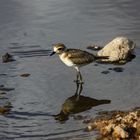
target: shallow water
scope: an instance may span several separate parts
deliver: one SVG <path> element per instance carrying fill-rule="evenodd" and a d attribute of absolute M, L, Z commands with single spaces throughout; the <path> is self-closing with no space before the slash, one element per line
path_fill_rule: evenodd
<path fill-rule="evenodd" d="M 140 83 L 140 67 L 139 63 L 140 55 L 140 43 L 139 39 L 140 35 L 140 14 L 139 12 L 140 2 L 135 0 L 126 0 L 116 1 L 106 0 L 102 1 L 78 0 L 74 1 L 70 0 L 9 0 L 0 0 L 0 55 L 8 52 L 14 55 L 17 60 L 9 63 L 0 63 L 0 85 L 4 85 L 7 94 L 3 96 L 8 97 L 2 100 L 0 98 L 0 105 L 6 104 L 6 102 L 10 102 L 13 107 L 9 115 L 0 116 L 0 139 L 14 139 L 29 140 L 63 139 L 80 140 L 91 139 L 95 136 L 95 132 L 82 132 L 86 125 L 82 123 L 85 118 L 88 119 L 95 116 L 100 111 L 121 109 L 121 110 L 133 108 L 140 105 L 139 99 Z M 107 104 L 89 104 L 89 108 L 80 107 L 82 112 L 78 113 L 79 108 L 76 108 L 72 101 L 68 100 L 75 94 L 76 86 L 73 81 L 75 78 L 75 70 L 68 68 L 63 64 L 60 61 L 57 56 L 49 57 L 50 50 L 53 43 L 62 42 L 68 46 L 76 48 L 86 49 L 86 46 L 91 45 L 92 43 L 104 45 L 119 35 L 127 36 L 136 42 L 137 46 L 135 50 L 136 58 L 124 65 L 119 66 L 99 64 L 96 66 L 92 63 L 81 70 L 85 81 L 82 95 L 87 96 L 83 98 L 85 101 L 89 99 L 93 102 L 97 100 L 111 100 L 111 103 Z M 64 103 L 70 109 L 74 106 L 75 111 L 71 110 L 72 114 L 65 121 L 60 122 L 52 116 L 59 114 Z M 123 68 L 123 72 L 116 72 L 112 70 L 115 67 L 119 67 Z M 32 74 L 28 77 L 20 77 L 24 73 Z M 78 114 L 82 117 L 79 120 L 75 119 Z M 110 71 L 106 75 L 103 71 Z M 70 102 L 70 106 L 66 101 Z"/>

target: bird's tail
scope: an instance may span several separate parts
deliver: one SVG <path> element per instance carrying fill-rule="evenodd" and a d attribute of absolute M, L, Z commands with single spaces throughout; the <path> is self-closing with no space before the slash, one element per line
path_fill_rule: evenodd
<path fill-rule="evenodd" d="M 102 99 L 104 100 L 99 100 L 99 103 L 103 104 L 107 104 L 111 103 L 111 100 L 110 100 Z"/>
<path fill-rule="evenodd" d="M 105 59 L 109 59 L 109 56 L 95 56 L 95 60 L 100 60 Z"/>

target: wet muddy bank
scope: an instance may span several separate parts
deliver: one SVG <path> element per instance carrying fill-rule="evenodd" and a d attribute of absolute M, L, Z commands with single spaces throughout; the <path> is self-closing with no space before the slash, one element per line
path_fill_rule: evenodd
<path fill-rule="evenodd" d="M 93 131 L 93 130 L 98 132 L 98 135 L 96 139 L 99 140 L 105 139 L 108 140 L 117 140 L 126 139 L 139 140 L 140 138 L 140 107 L 139 109 L 138 107 L 134 109 L 129 111 L 112 111 L 110 112 L 106 111 L 98 113 L 98 117 L 92 119 L 84 122 L 89 123 L 87 129 L 86 127 L 86 131 Z"/>

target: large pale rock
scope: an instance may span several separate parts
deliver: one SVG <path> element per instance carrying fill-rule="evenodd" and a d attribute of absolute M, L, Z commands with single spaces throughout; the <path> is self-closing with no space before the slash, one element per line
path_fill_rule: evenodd
<path fill-rule="evenodd" d="M 117 62 L 118 60 L 118 62 L 123 60 L 127 60 L 127 59 L 129 56 L 133 51 L 135 47 L 135 43 L 131 40 L 125 37 L 118 37 L 114 39 L 105 46 L 104 48 L 97 52 L 97 55 L 100 56 L 107 56 L 110 58 L 103 61 L 113 62 Z"/>

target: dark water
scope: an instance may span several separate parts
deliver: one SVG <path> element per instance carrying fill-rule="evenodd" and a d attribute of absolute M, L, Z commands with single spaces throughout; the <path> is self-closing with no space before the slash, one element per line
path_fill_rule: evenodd
<path fill-rule="evenodd" d="M 139 0 L 124 0 L 118 1 L 106 0 L 102 1 L 88 0 L 64 0 L 0 0 L 0 55 L 6 52 L 13 54 L 17 60 L 13 62 L 4 64 L 0 63 L 0 85 L 2 84 L 11 90 L 6 91 L 5 99 L 0 100 L 0 105 L 10 102 L 13 107 L 9 115 L 4 116 L 0 116 L 0 139 L 7 140 L 32 140 L 61 139 L 80 140 L 91 139 L 95 136 L 95 132 L 82 132 L 86 125 L 82 123 L 85 117 L 86 118 L 94 117 L 99 111 L 119 109 L 123 110 L 132 108 L 140 105 L 139 90 L 140 92 L 140 67 L 139 63 L 140 57 L 140 14 L 139 10 L 140 4 Z M 137 46 L 135 50 L 136 58 L 132 61 L 124 65 L 116 67 L 120 67 L 124 70 L 118 73 L 112 70 L 110 70 L 108 74 L 101 73 L 117 66 L 112 65 L 107 65 L 99 64 L 98 66 L 94 66 L 94 64 L 89 65 L 82 70 L 85 83 L 83 93 L 82 91 L 81 103 L 75 103 L 73 100 L 76 87 L 75 83 L 73 81 L 75 78 L 75 70 L 66 67 L 56 56 L 50 58 L 48 55 L 51 48 L 51 44 L 58 42 L 62 42 L 70 47 L 86 49 L 86 47 L 92 43 L 104 45 L 116 37 L 121 35 L 126 36 L 136 42 Z M 63 109 L 71 112 L 65 118 L 61 112 Z M 32 74 L 28 77 L 20 77 L 24 73 Z M 65 121 L 59 122 L 59 115 L 63 116 Z M 78 114 L 82 117 L 79 120 L 75 119 Z M 108 103 L 110 99 L 112 103 Z"/>

